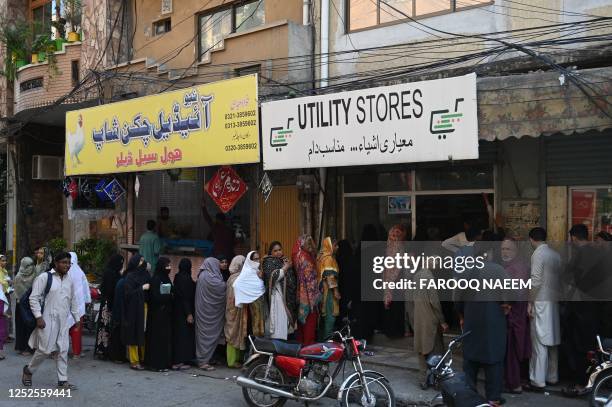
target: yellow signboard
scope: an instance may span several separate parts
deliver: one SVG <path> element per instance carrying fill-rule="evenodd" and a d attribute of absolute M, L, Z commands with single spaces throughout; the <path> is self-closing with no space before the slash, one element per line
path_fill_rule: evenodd
<path fill-rule="evenodd" d="M 76 111 L 66 112 L 66 138 L 65 157 L 66 175 L 101 174 L 171 169 L 260 162 L 260 157 L 256 74 L 233 79 Z"/>

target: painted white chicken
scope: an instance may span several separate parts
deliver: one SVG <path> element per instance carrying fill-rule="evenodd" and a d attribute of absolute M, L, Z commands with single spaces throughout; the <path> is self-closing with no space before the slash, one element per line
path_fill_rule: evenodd
<path fill-rule="evenodd" d="M 74 133 L 67 133 L 67 142 L 71 160 L 74 168 L 77 164 L 81 164 L 78 155 L 81 151 L 83 149 L 84 143 L 83 120 L 82 115 L 79 114 L 76 129 Z"/>

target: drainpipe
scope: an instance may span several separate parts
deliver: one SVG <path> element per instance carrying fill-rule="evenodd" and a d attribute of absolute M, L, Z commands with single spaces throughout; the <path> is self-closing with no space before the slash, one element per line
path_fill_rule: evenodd
<path fill-rule="evenodd" d="M 310 13 L 311 1 L 309 0 L 303 0 L 303 26 L 307 26 L 311 24 L 310 17 Z"/>
<path fill-rule="evenodd" d="M 320 87 L 327 87 L 329 74 L 328 64 L 329 60 L 329 11 L 330 5 L 329 0 L 321 0 L 321 7 L 320 50 L 321 56 L 320 79 Z M 319 179 L 320 183 L 318 215 L 319 235 L 320 236 L 319 243 L 320 246 L 323 235 L 324 223 L 324 212 L 326 181 L 326 168 L 319 168 Z"/>

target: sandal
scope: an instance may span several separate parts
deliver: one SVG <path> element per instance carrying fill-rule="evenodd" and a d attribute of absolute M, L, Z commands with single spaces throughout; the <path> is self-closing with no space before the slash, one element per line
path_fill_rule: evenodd
<path fill-rule="evenodd" d="M 205 371 L 214 371 L 215 369 L 214 367 L 209 364 L 205 364 L 198 366 L 199 369 Z"/>
<path fill-rule="evenodd" d="M 72 384 L 67 381 L 58 381 L 57 388 L 61 389 L 70 390 L 77 390 L 77 386 L 76 386 Z"/>
<path fill-rule="evenodd" d="M 188 365 L 183 364 L 179 369 L 180 370 L 189 370 L 191 367 Z"/>
<path fill-rule="evenodd" d="M 542 393 L 545 391 L 545 387 L 542 387 L 536 386 L 532 384 L 526 384 L 522 386 L 524 391 L 538 393 Z"/>
<path fill-rule="evenodd" d="M 139 364 L 135 365 L 131 365 L 130 368 L 131 369 L 140 371 L 145 370 L 144 367 Z"/>
<path fill-rule="evenodd" d="M 25 366 L 24 367 L 22 373 L 22 384 L 27 387 L 31 387 L 32 385 L 32 374 L 29 369 L 27 365 Z"/>
<path fill-rule="evenodd" d="M 176 364 L 178 365 L 174 365 L 170 368 L 174 371 L 177 371 L 182 369 L 183 365 L 181 364 Z"/>
<path fill-rule="evenodd" d="M 590 392 L 586 388 L 580 389 L 574 386 L 575 387 L 567 387 L 562 389 L 562 393 L 564 397 L 574 398 L 583 396 L 589 393 Z"/>

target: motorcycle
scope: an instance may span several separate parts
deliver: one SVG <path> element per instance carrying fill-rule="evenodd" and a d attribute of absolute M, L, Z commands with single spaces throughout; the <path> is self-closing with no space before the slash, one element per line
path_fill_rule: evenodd
<path fill-rule="evenodd" d="M 395 407 L 395 396 L 389 382 L 383 374 L 370 370 L 364 370 L 360 357 L 366 346 L 366 341 L 352 338 L 349 323 L 341 330 L 333 333 L 330 341 L 305 346 L 281 340 L 248 336 L 253 352 L 244 365 L 245 374 L 237 378 L 237 384 L 241 386 L 244 398 L 248 405 L 254 407 L 280 407 L 288 400 L 293 400 L 306 402 L 318 400 L 325 396 L 344 367 L 346 362 L 350 362 L 354 370 L 341 384 L 337 393 L 337 399 L 342 406 L 357 405 L 367 407 L 381 406 Z M 330 375 L 331 363 L 338 364 Z"/>
<path fill-rule="evenodd" d="M 589 352 L 587 356 L 591 363 L 587 371 L 589 379 L 586 389 L 591 391 L 590 406 L 595 407 L 612 407 L 612 338 L 602 339 L 597 335 L 598 349 L 595 351 Z"/>
<path fill-rule="evenodd" d="M 465 337 L 469 335 L 472 331 L 468 331 L 453 340 L 449 343 L 448 348 L 444 355 L 432 355 L 426 360 L 427 368 L 427 376 L 424 388 L 433 387 L 441 392 L 429 403 L 433 407 L 437 406 L 460 407 L 489 407 L 490 405 L 486 399 L 480 395 L 472 385 L 468 381 L 466 375 L 462 372 L 457 373 L 452 368 L 452 353 L 459 345 Z"/>

